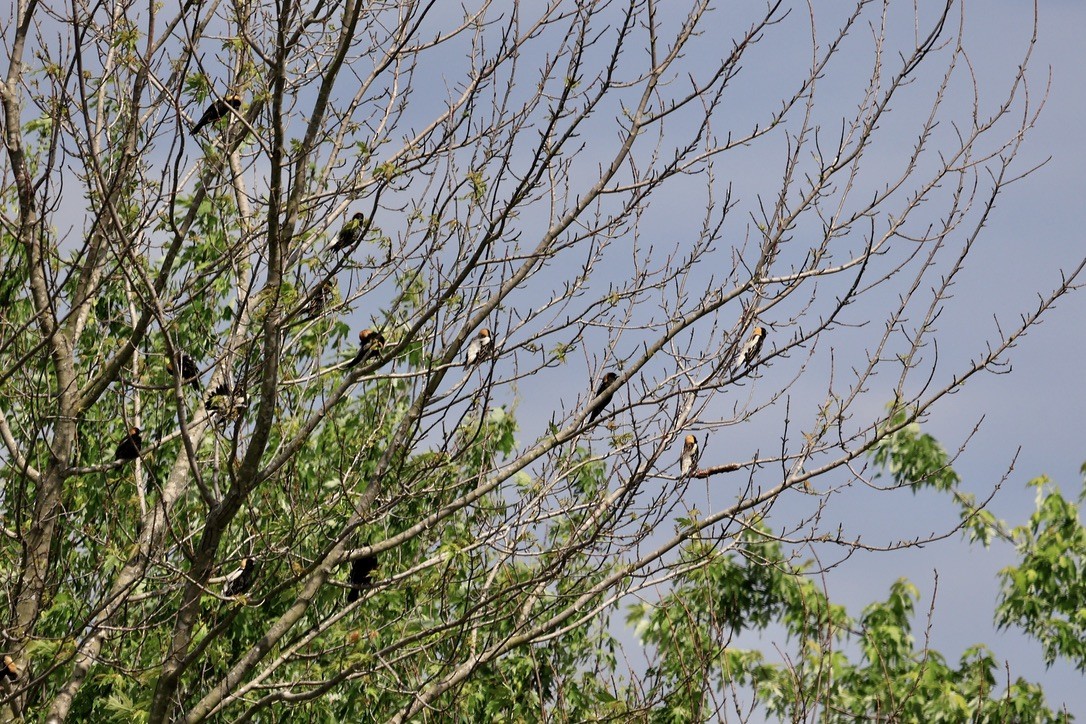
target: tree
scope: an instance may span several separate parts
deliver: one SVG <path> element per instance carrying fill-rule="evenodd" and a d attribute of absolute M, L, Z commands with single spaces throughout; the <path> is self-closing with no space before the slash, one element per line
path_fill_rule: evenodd
<path fill-rule="evenodd" d="M 424 1 L 316 3 L 58 6 L 19 0 L 5 32 L 3 215 L 0 350 L 6 646 L 17 675 L 3 681 L 5 714 L 46 720 L 329 718 L 537 718 L 542 710 L 573 720 L 657 711 L 674 692 L 621 682 L 608 618 L 625 599 L 690 575 L 712 575 L 719 551 L 763 546 L 751 533 L 777 503 L 848 467 L 978 373 L 999 368 L 1012 345 L 1077 281 L 1082 263 L 971 359 L 936 358 L 936 319 L 1002 191 L 1031 170 L 1017 156 L 1042 104 L 1027 92 L 1031 38 L 999 104 L 985 105 L 970 78 L 960 5 L 910 11 L 860 0 L 845 14 L 777 3 L 722 12 L 699 0 L 665 9 L 654 1 L 448 4 Z M 703 480 L 726 468 L 748 481 L 739 499 L 704 513 L 679 507 Z M 848 110 L 821 102 L 828 79 L 853 76 L 846 52 L 872 61 Z M 763 52 L 792 57 L 797 26 L 807 34 L 798 72 L 768 79 Z M 813 514 L 774 524 L 796 544 L 829 539 Z M 690 432 L 702 439 L 701 472 L 677 476 L 678 448 Z M 721 444 L 728 431 L 763 425 L 773 433 L 749 452 Z M 465 366 L 464 351 L 483 327 L 494 331 L 493 352 L 477 366 Z M 748 360 L 737 356 L 756 325 L 769 328 L 764 347 Z M 114 459 L 132 427 L 142 431 L 136 460 Z M 977 100 L 964 114 L 947 107 L 949 94 Z M 898 401 L 888 412 L 871 412 L 872 395 Z M 757 613 L 736 602 L 734 626 Z M 774 174 L 741 173 L 751 158 Z M 886 604 L 906 609 L 907 588 Z"/>
<path fill-rule="evenodd" d="M 929 486 L 951 493 L 960 510 L 962 526 L 972 540 L 988 546 L 997 538 L 1015 545 L 1019 564 L 1005 567 L 1000 573 L 1001 595 L 995 611 L 995 620 L 1002 627 L 1018 626 L 1042 644 L 1045 660 L 1050 666 L 1058 657 L 1070 661 L 1079 671 L 1086 671 L 1086 591 L 1082 577 L 1086 570 L 1086 535 L 1076 503 L 1066 498 L 1045 474 L 1030 480 L 1028 486 L 1036 489 L 1036 509 L 1025 524 L 1012 527 L 977 503 L 975 496 L 961 492 L 958 487 L 961 480 L 942 445 L 913 422 L 882 440 L 873 453 L 874 462 L 891 473 L 896 482 L 917 488 Z M 1086 495 L 1086 486 L 1078 499 Z M 1086 474 L 1086 463 L 1080 469 Z"/>
<path fill-rule="evenodd" d="M 996 614 L 1000 626 L 1019 626 L 1042 643 L 1046 662 L 1051 665 L 1058 657 L 1071 661 L 1079 671 L 1086 671 L 1086 588 L 1082 576 L 1086 569 L 1086 529 L 1082 525 L 1077 505 L 1063 497 L 1058 488 L 1049 486 L 1049 480 L 1043 476 L 1029 482 L 1038 489 L 1037 508 L 1027 524 L 1013 528 L 1012 538 L 1020 555 L 1020 565 L 1006 567 L 1001 573 L 1002 594 Z"/>
<path fill-rule="evenodd" d="M 731 710 L 740 719 L 755 706 L 781 721 L 1070 721 L 1070 714 L 1051 710 L 1040 687 L 1010 674 L 984 644 L 969 647 L 956 667 L 913 633 L 918 588 L 903 578 L 893 583 L 886 601 L 873 601 L 857 618 L 832 602 L 806 572 L 816 561 L 797 564 L 785 555 L 780 538 L 761 525 L 742 531 L 726 553 L 710 542 L 691 541 L 683 551 L 684 568 L 672 590 L 658 601 L 632 606 L 627 617 L 652 655 L 643 683 L 654 721 L 701 721 Z M 870 452 L 878 476 L 886 474 L 915 494 L 929 487 L 950 495 L 961 510 L 962 530 L 974 543 L 987 546 L 998 537 L 1014 544 L 1020 560 L 999 573 L 1003 591 L 993 613 L 999 626 L 1018 626 L 1042 644 L 1048 664 L 1063 657 L 1082 670 L 1081 572 L 1086 553 L 1086 534 L 1074 503 L 1067 501 L 1043 476 L 1028 483 L 1038 489 L 1037 509 L 1026 525 L 1011 528 L 959 489 L 961 481 L 944 447 L 915 422 L 902 425 L 910 413 L 901 410 L 887 424 L 899 429 L 882 439 Z M 762 631 L 774 625 L 783 627 L 789 644 L 782 663 L 771 663 L 764 652 L 739 646 L 734 638 L 738 631 Z"/>
<path fill-rule="evenodd" d="M 851 617 L 841 605 L 831 603 L 805 572 L 782 556 L 781 546 L 762 530 L 746 536 L 736 552 L 725 555 L 712 549 L 699 551 L 709 562 L 657 604 L 635 607 L 629 616 L 654 656 L 646 677 L 651 697 L 662 702 L 653 708 L 654 721 L 704 721 L 729 710 L 741 719 L 756 706 L 779 721 L 1014 721 L 1067 722 L 1068 716 L 1051 710 L 1040 687 L 1022 679 L 1003 682 L 1002 663 L 983 644 L 968 648 L 954 667 L 942 653 L 917 640 L 912 628 L 918 591 L 908 580 L 895 581 L 886 600 L 870 603 L 858 617 Z M 738 630 L 762 630 L 773 624 L 784 625 L 790 644 L 784 663 L 772 663 L 763 652 L 736 645 L 732 638 Z"/>

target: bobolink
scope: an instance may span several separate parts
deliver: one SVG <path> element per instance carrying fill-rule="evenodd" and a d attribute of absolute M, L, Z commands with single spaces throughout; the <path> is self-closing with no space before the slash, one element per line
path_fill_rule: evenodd
<path fill-rule="evenodd" d="M 16 680 L 18 678 L 19 674 L 18 668 L 10 655 L 5 655 L 3 658 L 3 665 L 0 669 L 0 679 L 6 678 L 12 681 Z"/>
<path fill-rule="evenodd" d="M 686 477 L 691 474 L 694 470 L 700 457 L 700 449 L 697 441 L 694 435 L 686 435 L 684 445 L 680 460 L 681 477 Z"/>
<path fill-rule="evenodd" d="M 253 575 L 255 568 L 255 562 L 251 557 L 246 557 L 241 560 L 239 568 L 228 575 L 224 583 L 222 591 L 223 596 L 236 596 L 244 593 L 249 589 L 253 582 Z"/>
<path fill-rule="evenodd" d="M 180 356 L 181 382 L 190 384 L 195 389 L 199 389 L 199 371 L 198 366 L 194 359 L 187 354 L 182 352 Z M 171 360 L 167 365 L 167 368 L 170 373 L 176 376 L 175 366 Z"/>
<path fill-rule="evenodd" d="M 357 353 L 353 359 L 347 363 L 346 367 L 350 369 L 364 362 L 371 357 L 379 353 L 385 342 L 383 335 L 378 331 L 371 329 L 366 329 L 359 332 L 359 337 L 360 347 Z"/>
<path fill-rule="evenodd" d="M 479 364 L 491 356 L 494 351 L 494 339 L 489 328 L 483 328 L 469 345 L 466 355 L 466 363 L 469 367 Z"/>
<path fill-rule="evenodd" d="M 223 381 L 205 397 L 204 406 L 212 421 L 222 425 L 235 420 L 243 413 L 247 406 L 248 401 L 244 391 L 234 391 L 229 383 Z"/>
<path fill-rule="evenodd" d="M 351 603 L 359 598 L 362 590 L 369 589 L 373 585 L 372 574 L 377 569 L 377 561 L 375 555 L 369 555 L 352 561 L 349 579 L 350 589 L 347 595 L 347 602 Z"/>
<path fill-rule="evenodd" d="M 737 355 L 736 360 L 733 366 L 733 371 L 738 371 L 753 362 L 761 350 L 766 334 L 766 330 L 759 326 L 754 328 L 752 335 L 744 345 Z"/>
<path fill-rule="evenodd" d="M 589 423 L 593 422 L 602 412 L 607 405 L 611 402 L 614 393 L 612 392 L 600 397 L 609 386 L 618 379 L 618 375 L 613 372 L 608 372 L 603 377 L 595 392 L 596 400 L 590 404 L 589 409 L 590 413 L 588 419 Z"/>
<path fill-rule="evenodd" d="M 140 428 L 132 426 L 128 434 L 118 445 L 115 452 L 114 460 L 121 460 L 126 461 L 133 460 L 139 457 L 142 443 L 141 432 Z"/>
<path fill-rule="evenodd" d="M 364 226 L 365 216 L 360 212 L 354 214 L 342 227 L 337 236 L 337 240 L 330 250 L 334 252 L 349 248 L 359 240 Z"/>
<path fill-rule="evenodd" d="M 197 122 L 191 127 L 190 131 L 191 135 L 195 135 L 205 126 L 226 117 L 232 108 L 235 112 L 241 108 L 241 97 L 235 94 L 230 94 L 223 98 L 217 99 L 207 108 Z"/>

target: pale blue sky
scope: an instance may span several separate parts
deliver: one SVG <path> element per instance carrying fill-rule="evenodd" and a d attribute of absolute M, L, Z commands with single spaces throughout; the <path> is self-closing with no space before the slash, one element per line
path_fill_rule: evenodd
<path fill-rule="evenodd" d="M 1031 63 L 1032 102 L 1040 100 L 1050 65 L 1053 79 L 1046 108 L 1023 150 L 1021 168 L 1052 157 L 1044 168 L 1007 190 L 1000 200 L 977 249 L 972 254 L 938 325 L 941 358 L 960 361 L 983 351 L 983 340 L 995 336 L 995 314 L 1004 328 L 1035 306 L 1038 294 L 1059 284 L 1061 269 L 1072 269 L 1086 253 L 1081 227 L 1086 163 L 1082 133 L 1086 104 L 1086 48 L 1081 39 L 1086 29 L 1086 4 L 1071 2 L 1042 2 L 1038 45 Z M 992 512 L 1012 525 L 1024 524 L 1034 506 L 1034 491 L 1024 484 L 1036 475 L 1049 474 L 1071 498 L 1080 490 L 1079 466 L 1086 458 L 1086 386 L 1082 381 L 1082 361 L 1086 356 L 1082 319 L 1086 309 L 1086 292 L 1069 295 L 1009 354 L 1013 370 L 1007 375 L 982 374 L 935 406 L 924 428 L 954 451 L 983 418 L 981 426 L 955 465 L 967 490 L 983 498 L 1005 473 L 1020 445 L 1016 466 L 991 505 Z M 1053 707 L 1064 706 L 1079 719 L 1086 718 L 1084 678 L 1063 662 L 1045 669 L 1038 644 L 1013 631 L 997 632 L 992 620 L 997 594 L 996 571 L 1014 561 L 1010 545 L 996 542 L 989 551 L 967 544 L 960 535 L 919 548 L 892 553 L 858 554 L 826 575 L 830 597 L 858 615 L 865 604 L 884 599 L 893 580 L 908 577 L 922 592 L 914 634 L 922 640 L 926 627 L 925 616 L 939 576 L 929 643 L 954 665 L 965 648 L 982 642 L 1010 666 L 1010 675 L 1042 684 Z M 1030 11 L 1024 2 L 971 3 L 966 18 L 966 42 L 977 77 L 982 103 L 998 102 L 1022 55 L 1029 32 Z M 834 511 L 872 543 L 945 532 L 957 522 L 957 513 L 948 498 L 931 493 L 870 494 L 852 488 Z M 752 158 L 735 188 L 772 182 L 779 169 L 779 158 Z M 751 446 L 772 427 L 753 427 L 715 438 L 720 445 Z M 714 478 L 716 507 L 729 502 L 739 480 Z M 688 204 L 695 216 L 700 198 L 656 198 L 674 214 Z M 778 56 L 771 73 L 755 79 L 772 93 L 774 74 L 794 71 Z M 756 385 L 772 385 L 780 369 L 769 368 Z M 781 524 L 788 523 L 786 502 L 776 510 Z M 768 654 L 772 652 L 772 635 L 761 638 Z M 743 459 L 739 451 L 727 451 L 724 460 Z M 854 88 L 842 97 L 841 104 L 853 103 Z M 528 418 L 530 407 L 521 406 L 520 418 Z M 767 43 L 762 55 L 777 48 Z M 833 106 L 832 94 L 821 102 Z"/>
<path fill-rule="evenodd" d="M 1002 196 L 980 248 L 971 260 L 941 323 L 943 345 L 970 338 L 977 326 L 990 333 L 993 313 L 1007 321 L 1036 305 L 1036 293 L 1058 284 L 1058 270 L 1072 268 L 1086 253 L 1082 200 L 1086 187 L 1086 147 L 1082 139 L 1086 102 L 1086 4 L 1058 1 L 1041 2 L 1039 39 L 1032 65 L 1036 79 L 1051 65 L 1053 83 L 1045 111 L 1026 145 L 1026 154 L 1037 161 L 1052 155 L 1050 163 Z M 1068 295 L 1011 353 L 1013 371 L 1004 376 L 982 375 L 936 406 L 925 428 L 953 450 L 983 417 L 983 424 L 955 465 L 968 490 L 982 494 L 1000 479 L 1021 445 L 1015 468 L 990 507 L 994 514 L 1014 525 L 1024 523 L 1034 508 L 1034 490 L 1025 488 L 1025 481 L 1046 473 L 1072 498 L 1081 490 L 1079 467 L 1086 458 L 1086 386 L 1083 382 L 1083 360 L 1086 356 L 1086 293 Z M 1043 684 L 1052 706 L 1063 704 L 1080 720 L 1086 718 L 1086 690 L 1082 676 L 1064 663 L 1045 670 L 1038 645 L 1013 631 L 997 632 L 991 622 L 997 594 L 996 571 L 1014 560 L 1010 545 L 996 542 L 987 552 L 956 537 L 915 550 L 857 556 L 828 575 L 831 597 L 848 604 L 854 614 L 867 602 L 884 596 L 891 582 L 904 575 L 920 588 L 922 613 L 934 592 L 934 571 L 939 573 L 930 645 L 954 661 L 970 644 L 985 643 L 1010 664 L 1012 674 Z M 1003 82 L 1016 65 L 1028 15 L 1024 2 L 975 3 L 967 19 L 967 36 L 983 94 L 989 81 Z M 916 516 L 917 533 L 944 528 L 953 518 L 951 507 L 935 508 L 933 494 L 912 503 L 897 495 L 892 505 L 865 508 L 872 531 L 882 526 L 900 530 L 899 520 Z"/>

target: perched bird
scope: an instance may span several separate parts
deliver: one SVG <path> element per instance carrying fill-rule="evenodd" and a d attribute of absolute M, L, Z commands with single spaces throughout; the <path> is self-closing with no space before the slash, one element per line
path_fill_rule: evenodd
<path fill-rule="evenodd" d="M 19 675 L 18 669 L 14 661 L 10 655 L 5 655 L 3 658 L 3 666 L 0 670 L 0 679 L 6 678 L 13 681 L 17 679 Z"/>
<path fill-rule="evenodd" d="M 141 450 L 142 441 L 140 428 L 136 427 L 131 427 L 127 436 L 118 445 L 115 453 L 114 460 L 119 460 L 128 461 L 138 458 Z"/>
<path fill-rule="evenodd" d="M 230 384 L 224 381 L 208 394 L 204 402 L 204 406 L 212 420 L 223 426 L 229 422 L 238 419 L 247 407 L 247 398 L 243 391 L 234 392 Z"/>
<path fill-rule="evenodd" d="M 381 333 L 372 329 L 366 329 L 359 332 L 360 349 L 354 358 L 345 366 L 348 368 L 352 368 L 365 361 L 379 352 L 385 343 L 385 339 Z"/>
<path fill-rule="evenodd" d="M 362 590 L 370 588 L 373 585 L 372 574 L 377 568 L 377 561 L 375 555 L 369 555 L 352 561 L 349 579 L 350 589 L 347 595 L 347 603 L 353 602 L 359 598 Z"/>
<path fill-rule="evenodd" d="M 256 565 L 254 559 L 250 557 L 246 557 L 241 560 L 239 568 L 228 575 L 223 585 L 222 596 L 235 596 L 243 594 L 249 589 L 253 582 L 253 576 Z"/>
<path fill-rule="evenodd" d="M 681 477 L 685 477 L 689 475 L 694 471 L 700 456 L 700 449 L 695 436 L 691 434 L 686 436 L 680 460 Z"/>
<path fill-rule="evenodd" d="M 307 321 L 317 318 L 323 311 L 329 300 L 332 296 L 334 285 L 332 279 L 327 279 L 321 284 L 313 294 L 311 298 L 302 310 L 302 318 Z"/>
<path fill-rule="evenodd" d="M 190 384 L 195 389 L 199 389 L 199 372 L 197 364 L 193 358 L 187 354 L 182 352 L 180 356 L 181 382 Z M 176 376 L 174 364 L 171 360 L 167 365 L 167 368 L 170 373 Z"/>
<path fill-rule="evenodd" d="M 483 328 L 469 345 L 466 355 L 466 365 L 470 367 L 479 364 L 491 356 L 494 351 L 494 339 L 491 332 L 488 328 Z"/>
<path fill-rule="evenodd" d="M 752 335 L 739 352 L 732 367 L 732 371 L 737 371 L 750 364 L 755 360 L 761 349 L 766 335 L 766 330 L 759 326 L 754 328 Z"/>
<path fill-rule="evenodd" d="M 359 212 L 353 215 L 343 226 L 338 234 L 336 243 L 332 246 L 331 251 L 334 252 L 349 248 L 357 242 L 360 237 L 365 224 L 364 223 L 365 218 L 363 214 Z"/>
<path fill-rule="evenodd" d="M 215 122 L 225 117 L 230 113 L 230 109 L 236 111 L 240 109 L 241 105 L 241 97 L 235 94 L 231 94 L 222 98 L 215 100 L 204 112 L 197 122 L 191 127 L 190 131 L 191 135 L 195 135 L 205 126 Z"/>
<path fill-rule="evenodd" d="M 588 419 L 589 423 L 593 422 L 611 401 L 613 397 L 613 392 L 600 397 L 604 392 L 614 381 L 618 379 L 618 375 L 613 372 L 608 372 L 603 377 L 599 385 L 595 391 L 595 397 L 600 398 L 590 404 L 589 409 L 590 413 Z"/>

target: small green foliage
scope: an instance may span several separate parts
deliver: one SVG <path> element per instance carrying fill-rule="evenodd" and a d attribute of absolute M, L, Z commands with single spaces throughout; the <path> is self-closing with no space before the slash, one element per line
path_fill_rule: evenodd
<path fill-rule="evenodd" d="M 114 40 L 115 47 L 129 52 L 133 52 L 137 50 L 139 42 L 142 36 L 142 31 L 128 20 L 119 18 L 115 27 Z"/>
<path fill-rule="evenodd" d="M 905 424 L 910 412 L 902 410 L 891 417 L 887 424 L 887 428 L 901 427 L 883 438 L 873 449 L 872 458 L 876 464 L 890 473 L 896 483 L 913 487 L 913 491 L 926 486 L 932 486 L 941 491 L 953 490 L 961 480 L 950 466 L 950 460 L 945 450 L 934 437 L 921 432 L 919 423 L 914 421 Z"/>
<path fill-rule="evenodd" d="M 204 101 L 211 95 L 211 84 L 208 78 L 202 73 L 195 73 L 186 77 L 184 83 L 184 89 L 186 94 L 190 94 L 196 102 Z"/>
<path fill-rule="evenodd" d="M 517 429 L 515 418 L 502 407 L 496 407 L 488 410 L 481 423 L 477 416 L 466 418 L 458 431 L 458 441 L 465 451 L 462 465 L 473 475 L 484 474 L 495 466 L 498 457 L 507 457 L 512 453 L 515 447 L 514 435 Z"/>
<path fill-rule="evenodd" d="M 435 236 L 440 232 L 442 220 L 439 214 L 431 214 L 426 217 L 428 235 Z"/>
<path fill-rule="evenodd" d="M 473 202 L 480 203 L 484 200 L 487 189 L 487 184 L 485 179 L 481 173 L 472 171 L 468 173 L 467 177 L 470 187 L 470 197 Z"/>
<path fill-rule="evenodd" d="M 574 350 L 574 346 L 563 343 L 558 343 L 552 350 L 551 354 L 559 363 L 564 363 L 568 353 Z"/>
<path fill-rule="evenodd" d="M 956 497 L 961 504 L 961 513 L 964 530 L 971 541 L 980 543 L 987 548 L 998 533 L 1000 535 L 1006 526 L 1004 522 L 998 519 L 988 509 L 978 508 L 976 502 L 976 496 L 964 493 L 956 493 Z"/>
<path fill-rule="evenodd" d="M 398 283 L 404 303 L 413 308 L 417 307 L 424 301 L 427 291 L 427 287 L 425 279 L 422 274 L 413 271 L 405 273 L 398 278 Z"/>
<path fill-rule="evenodd" d="M 25 134 L 37 134 L 42 137 L 47 136 L 51 131 L 53 127 L 53 117 L 48 115 L 43 115 L 28 122 L 24 127 Z"/>
<path fill-rule="evenodd" d="M 1079 671 L 1086 671 L 1086 529 L 1082 524 L 1077 505 L 1061 496 L 1060 490 L 1042 475 L 1029 483 L 1037 489 L 1036 509 L 1027 524 L 1014 529 L 1013 534 L 1021 560 L 1018 565 L 1005 567 L 1000 573 L 1001 593 L 996 612 L 997 623 L 1002 627 L 1017 626 L 1041 642 L 1046 662 L 1050 664 L 1061 657 L 1071 661 Z"/>
<path fill-rule="evenodd" d="M 903 409 L 891 417 L 883 429 L 900 428 L 882 438 L 871 451 L 870 455 L 877 466 L 889 473 L 898 485 L 907 486 L 914 492 L 929 486 L 943 492 L 950 492 L 958 503 L 963 527 L 970 539 L 987 546 L 996 535 L 1004 534 L 1005 525 L 987 510 L 977 507 L 975 495 L 963 493 L 958 489 L 962 479 L 951 466 L 949 455 L 935 438 L 923 432 L 916 421 L 907 422 L 911 413 Z"/>
<path fill-rule="evenodd" d="M 392 162 L 384 162 L 375 167 L 373 173 L 374 177 L 387 183 L 395 179 L 403 171 L 399 166 Z"/>

